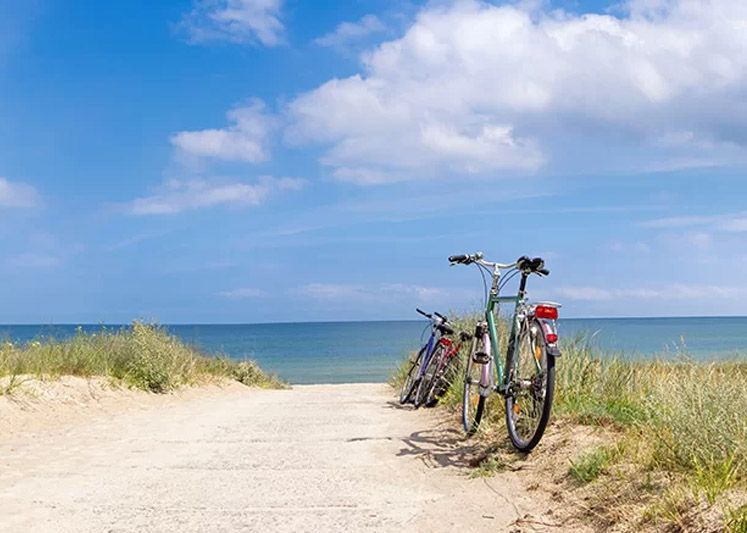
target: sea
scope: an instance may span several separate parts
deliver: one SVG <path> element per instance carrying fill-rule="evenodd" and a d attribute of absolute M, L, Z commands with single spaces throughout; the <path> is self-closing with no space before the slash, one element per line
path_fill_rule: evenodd
<path fill-rule="evenodd" d="M 236 359 L 254 359 L 266 370 L 276 374 L 288 382 L 297 384 L 363 382 L 384 382 L 404 357 L 428 338 L 428 323 L 424 321 L 373 321 L 369 322 L 334 322 L 257 324 L 163 325 L 169 332 L 206 353 L 223 355 Z M 560 338 L 582 335 L 601 353 L 613 352 L 628 358 L 689 358 L 700 360 L 747 358 L 747 317 L 662 317 L 652 318 L 564 318 L 559 321 Z M 48 338 L 62 339 L 72 336 L 79 329 L 90 333 L 104 329 L 113 330 L 128 326 L 114 325 L 0 325 L 0 340 L 21 343 Z"/>

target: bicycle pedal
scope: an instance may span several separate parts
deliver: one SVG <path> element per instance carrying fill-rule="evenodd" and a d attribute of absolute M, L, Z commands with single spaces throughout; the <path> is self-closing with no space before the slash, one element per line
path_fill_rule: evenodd
<path fill-rule="evenodd" d="M 473 356 L 473 361 L 476 363 L 481 364 L 485 364 L 489 363 L 491 358 L 490 355 L 484 352 L 476 352 Z"/>

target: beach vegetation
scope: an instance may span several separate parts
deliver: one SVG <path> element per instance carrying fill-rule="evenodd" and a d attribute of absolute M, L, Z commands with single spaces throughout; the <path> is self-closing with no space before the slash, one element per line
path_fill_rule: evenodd
<path fill-rule="evenodd" d="M 58 340 L 51 338 L 39 339 L 23 344 L 7 342 L 0 345 L 0 394 L 10 394 L 29 376 L 46 379 L 67 375 L 85 377 L 104 377 L 133 388 L 156 393 L 165 393 L 182 386 L 198 384 L 217 379 L 232 379 L 249 386 L 268 387 L 279 387 L 283 385 L 277 377 L 267 374 L 253 360 L 238 361 L 222 356 L 210 356 L 187 344 L 160 326 L 135 321 L 130 327 L 87 333 L 80 329 L 70 338 Z"/>

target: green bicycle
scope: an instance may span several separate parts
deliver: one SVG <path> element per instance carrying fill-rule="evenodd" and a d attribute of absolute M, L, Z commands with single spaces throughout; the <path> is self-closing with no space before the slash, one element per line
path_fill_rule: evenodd
<path fill-rule="evenodd" d="M 477 324 L 465 370 L 462 418 L 465 431 L 470 435 L 476 432 L 484 415 L 486 400 L 494 391 L 504 396 L 507 428 L 512 445 L 522 452 L 531 451 L 540 441 L 549 419 L 553 398 L 555 375 L 555 358 L 560 356 L 556 321 L 560 304 L 549 302 L 530 303 L 526 299 L 526 282 L 529 275 L 548 276 L 549 272 L 541 258 L 522 257 L 508 265 L 484 260 L 481 251 L 471 255 L 458 255 L 449 257 L 450 264 L 476 264 L 480 270 L 487 289 L 486 272 L 493 280 L 486 296 L 485 320 Z M 505 301 L 515 305 L 504 363 L 498 356 L 500 348 L 496 322 L 499 307 Z M 514 296 L 499 296 L 501 290 L 515 275 L 520 275 L 518 293 Z M 505 271 L 503 278 L 500 271 Z"/>

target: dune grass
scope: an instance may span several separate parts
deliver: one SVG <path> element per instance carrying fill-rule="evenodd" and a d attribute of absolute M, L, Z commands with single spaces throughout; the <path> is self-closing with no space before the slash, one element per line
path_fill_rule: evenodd
<path fill-rule="evenodd" d="M 210 357 L 169 334 L 161 327 L 135 322 L 130 328 L 92 333 L 86 333 L 80 330 L 71 338 L 63 340 L 46 339 L 21 345 L 6 342 L 0 345 L 0 378 L 5 378 L 0 386 L 0 394 L 10 394 L 22 381 L 21 376 L 33 376 L 46 379 L 67 375 L 86 377 L 106 377 L 134 388 L 157 393 L 164 393 L 185 385 L 193 385 L 215 378 L 232 379 L 251 386 L 278 387 L 283 385 L 277 377 L 266 374 L 254 361 L 235 361 L 225 357 Z"/>
<path fill-rule="evenodd" d="M 556 392 L 552 418 L 578 424 L 604 426 L 615 431 L 619 438 L 617 443 L 582 452 L 568 465 L 568 476 L 578 484 L 599 484 L 596 496 L 603 499 L 603 480 L 617 462 L 627 465 L 615 471 L 615 476 L 631 476 L 647 486 L 642 480 L 654 472 L 666 476 L 668 488 L 650 488 L 664 492 L 654 497 L 659 503 L 652 506 L 646 514 L 650 520 L 662 521 L 681 528 L 698 501 L 708 508 L 719 507 L 723 528 L 746 533 L 747 511 L 747 357 L 737 357 L 734 361 L 700 362 L 691 360 L 682 354 L 666 359 L 643 360 L 626 358 L 623 354 L 606 352 L 595 347 L 586 335 L 562 340 L 562 356 L 556 364 Z M 487 438 L 502 438 L 505 434 L 502 398 L 493 395 L 480 430 Z M 461 407 L 462 381 L 458 379 L 441 402 L 448 408 Z M 455 321 L 460 328 L 471 330 L 476 317 L 467 317 Z M 402 367 L 393 375 L 392 384 L 396 386 L 404 371 Z M 664 514 L 656 507 L 663 501 L 670 501 Z M 508 330 L 504 321 L 499 329 L 504 340 Z"/>

